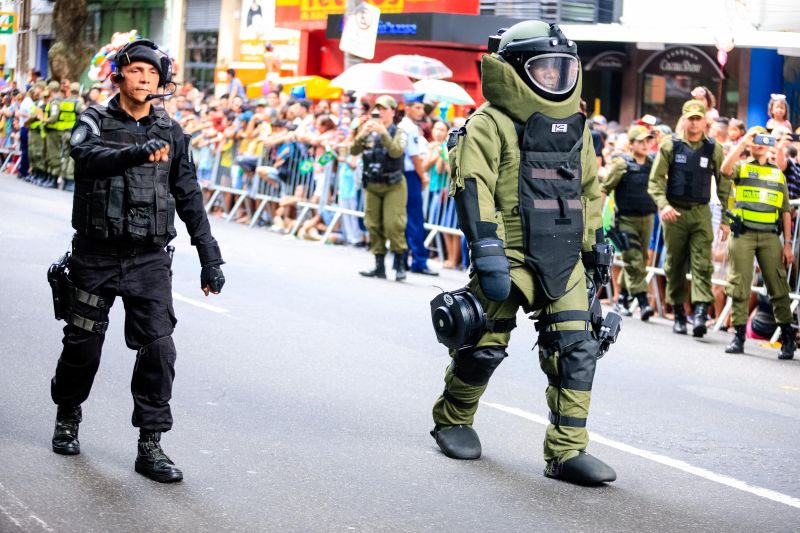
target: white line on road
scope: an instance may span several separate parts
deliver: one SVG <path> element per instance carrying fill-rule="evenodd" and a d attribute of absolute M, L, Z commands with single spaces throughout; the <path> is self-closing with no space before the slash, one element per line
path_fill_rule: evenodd
<path fill-rule="evenodd" d="M 194 299 L 183 296 L 173 291 L 173 299 L 207 310 L 213 312 L 222 314 L 230 312 L 227 309 L 210 304 Z"/>
<path fill-rule="evenodd" d="M 590 440 L 597 443 L 656 462 L 699 477 L 767 499 L 796 508 L 800 509 L 800 499 L 768 489 L 751 485 L 743 481 L 698 467 L 692 466 L 686 462 L 637 448 L 615 440 L 604 437 L 593 432 L 589 432 Z M 481 401 L 482 404 L 542 425 L 548 425 L 549 421 L 547 418 L 516 408 L 497 403 Z"/>
<path fill-rule="evenodd" d="M 18 508 L 20 514 L 28 514 L 28 519 L 19 519 L 15 517 L 9 509 L 0 504 L 0 512 L 20 529 L 31 531 L 27 526 L 32 521 L 40 528 L 48 532 L 53 533 L 55 530 L 49 526 L 46 522 L 31 512 L 25 503 L 21 500 L 9 489 L 0 482 L 0 498 L 9 502 L 14 506 Z"/>

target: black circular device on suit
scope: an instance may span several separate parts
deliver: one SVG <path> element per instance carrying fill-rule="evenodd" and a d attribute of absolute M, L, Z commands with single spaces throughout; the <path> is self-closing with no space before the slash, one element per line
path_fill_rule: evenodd
<path fill-rule="evenodd" d="M 486 318 L 483 308 L 475 295 L 467 287 L 451 292 L 443 292 L 435 297 L 430 303 L 432 316 L 432 320 L 437 339 L 440 343 L 454 350 L 475 346 L 486 327 Z"/>

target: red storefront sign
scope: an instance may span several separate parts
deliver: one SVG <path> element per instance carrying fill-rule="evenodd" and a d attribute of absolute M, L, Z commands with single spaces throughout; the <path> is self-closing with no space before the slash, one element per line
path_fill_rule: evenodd
<path fill-rule="evenodd" d="M 324 29 L 328 15 L 344 13 L 346 6 L 346 0 L 276 0 L 276 26 L 298 29 Z M 479 13 L 479 0 L 369 0 L 369 3 L 379 8 L 382 13 L 412 13 L 429 12 L 467 14 L 474 15 Z"/>

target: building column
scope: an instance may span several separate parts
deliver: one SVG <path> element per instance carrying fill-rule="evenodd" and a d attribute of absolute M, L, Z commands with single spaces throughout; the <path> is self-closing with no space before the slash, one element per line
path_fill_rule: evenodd
<path fill-rule="evenodd" d="M 748 127 L 759 125 L 764 126 L 768 120 L 767 109 L 771 93 L 783 93 L 783 66 L 784 58 L 774 50 L 753 48 L 750 53 L 750 60 L 749 83 L 747 117 L 746 123 Z"/>
<path fill-rule="evenodd" d="M 186 34 L 185 29 L 185 9 L 186 5 L 185 0 L 167 0 L 165 3 L 165 23 L 164 25 L 166 38 L 163 44 L 169 51 L 170 54 L 179 66 L 180 72 L 178 78 L 185 81 L 185 38 Z"/>

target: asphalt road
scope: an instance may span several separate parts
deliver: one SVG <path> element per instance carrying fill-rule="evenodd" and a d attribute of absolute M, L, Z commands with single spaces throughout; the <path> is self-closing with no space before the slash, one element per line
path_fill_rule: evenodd
<path fill-rule="evenodd" d="M 412 274 L 404 284 L 362 278 L 355 272 L 372 262 L 364 251 L 291 240 L 269 232 L 212 220 L 213 230 L 223 249 L 227 282 L 221 296 L 205 298 L 199 288 L 199 263 L 182 226 L 174 266 L 178 360 L 173 405 L 176 424 L 161 443 L 185 473 L 184 483 L 162 486 L 133 472 L 137 431 L 130 426 L 130 379 L 134 356 L 122 339 L 123 308 L 115 305 L 99 375 L 84 409 L 80 457 L 58 456 L 49 449 L 55 411 L 48 387 L 60 351 L 61 325 L 53 320 L 46 269 L 67 247 L 71 234 L 69 194 L 40 189 L 0 175 L 0 503 L 0 531 L 136 532 L 157 531 L 785 531 L 800 531 L 800 361 L 777 361 L 775 352 L 748 342 L 746 356 L 725 355 L 728 334 L 712 334 L 702 340 L 672 335 L 668 322 L 626 320 L 619 342 L 598 365 L 589 426 L 594 438 L 588 450 L 615 467 L 619 480 L 603 488 L 582 488 L 543 478 L 541 448 L 547 410 L 544 397 L 546 381 L 537 364 L 534 327 L 520 315 L 506 361 L 496 371 L 475 422 L 485 450 L 480 461 L 460 462 L 444 458 L 429 435 L 431 404 L 443 387 L 442 376 L 449 359 L 430 328 L 428 302 L 440 286 L 453 289 L 464 283 L 464 273 L 447 272 L 437 280 Z"/>

